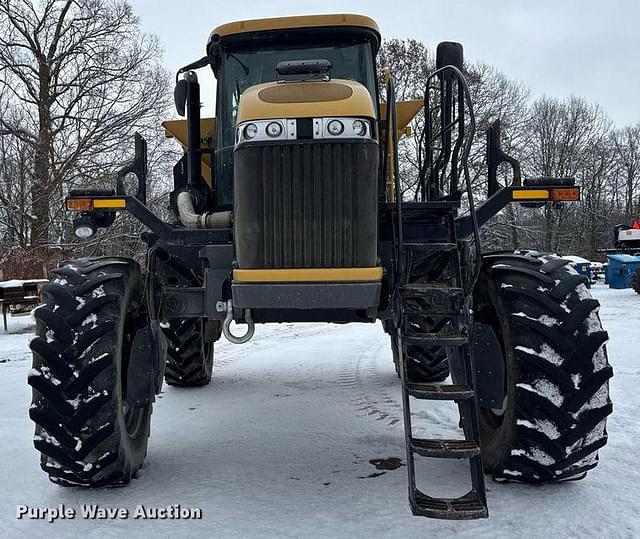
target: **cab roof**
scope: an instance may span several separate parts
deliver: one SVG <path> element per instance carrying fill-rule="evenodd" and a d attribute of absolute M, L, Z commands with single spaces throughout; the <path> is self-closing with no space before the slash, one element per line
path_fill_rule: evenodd
<path fill-rule="evenodd" d="M 215 35 L 221 38 L 240 34 L 257 32 L 330 27 L 361 28 L 373 31 L 379 37 L 381 33 L 376 22 L 367 16 L 355 14 L 327 14 L 323 15 L 310 15 L 272 18 L 238 21 L 224 24 L 215 28 L 209 36 L 209 43 Z"/>

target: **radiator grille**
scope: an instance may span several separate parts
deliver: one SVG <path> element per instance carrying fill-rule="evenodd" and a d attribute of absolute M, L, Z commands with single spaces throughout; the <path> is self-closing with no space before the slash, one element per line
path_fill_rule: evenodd
<path fill-rule="evenodd" d="M 236 253 L 240 267 L 268 268 L 366 267 L 376 265 L 377 217 L 377 144 L 357 142 L 322 143 L 311 141 L 286 144 L 268 144 L 237 149 L 235 156 L 235 173 L 236 199 L 235 203 Z"/>

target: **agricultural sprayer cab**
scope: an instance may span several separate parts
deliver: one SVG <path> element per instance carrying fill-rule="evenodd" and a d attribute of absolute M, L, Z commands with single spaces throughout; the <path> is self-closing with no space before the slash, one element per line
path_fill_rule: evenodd
<path fill-rule="evenodd" d="M 476 125 L 465 76 L 461 44 L 446 42 L 437 47 L 437 68 L 425 83 L 425 100 L 396 103 L 392 73 L 385 72 L 384 103 L 380 98 L 375 60 L 380 43 L 379 27 L 369 18 L 355 15 L 328 15 L 247 21 L 220 26 L 210 36 L 205 57 L 181 69 L 175 91 L 177 111 L 187 119 L 165 122 L 166 132 L 180 141 L 186 151 L 174 168 L 174 187 L 169 199 L 178 224 L 166 223 L 146 207 L 146 143 L 136 136 L 136 159 L 122 170 L 113 189 L 72 191 L 67 199 L 77 235 L 87 237 L 112 223 L 118 212 L 128 211 L 146 226 L 147 255 L 144 270 L 133 260 L 115 257 L 77 259 L 59 266 L 44 291 L 45 304 L 36 311 L 37 336 L 32 343 L 34 367 L 28 379 L 34 391 L 30 414 L 36 425 L 35 443 L 43 469 L 56 484 L 96 486 L 128 483 L 141 465 L 146 452 L 152 404 L 164 380 L 174 386 L 201 386 L 211 382 L 215 342 L 223 335 L 235 344 L 250 340 L 256 324 L 272 322 L 381 322 L 388 335 L 402 389 L 410 505 L 414 514 L 449 519 L 487 517 L 484 472 L 502 480 L 543 483 L 580 478 L 596 465 L 598 449 L 606 443 L 605 420 L 611 409 L 608 393 L 609 368 L 595 300 L 565 260 L 535 252 L 482 252 L 479 229 L 510 202 L 540 204 L 579 199 L 579 189 L 568 179 L 539 178 L 521 181 L 519 163 L 500 149 L 499 122 L 487 132 L 488 192 L 484 203 L 475 202 L 467 163 Z M 463 435 L 460 439 L 424 439 L 413 435 L 411 407 L 418 400 L 447 400 L 457 403 Z M 416 458 L 469 460 L 470 492 L 457 499 L 428 495 L 429 478 L 416 477 Z M 419 168 L 412 178 L 398 167 L 398 140 L 413 117 L 424 109 Z M 216 119 L 200 118 L 200 89 L 195 70 L 211 66 L 217 79 Z M 499 186 L 496 169 L 504 161 L 513 168 L 513 182 Z M 130 172 L 138 176 L 138 193 L 125 193 L 122 178 Z M 241 336 L 231 332 L 231 321 L 247 325 Z"/>

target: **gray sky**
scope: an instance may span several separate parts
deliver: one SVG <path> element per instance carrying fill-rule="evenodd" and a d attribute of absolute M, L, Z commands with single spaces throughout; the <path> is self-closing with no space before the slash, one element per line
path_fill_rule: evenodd
<path fill-rule="evenodd" d="M 492 64 L 509 76 L 523 82 L 537 95 L 547 94 L 562 97 L 572 94 L 581 95 L 600 104 L 618 125 L 640 122 L 640 2 L 636 0 L 465 0 L 386 1 L 342 0 L 231 0 L 206 2 L 201 0 L 130 0 L 146 31 L 158 34 L 165 49 L 165 63 L 171 71 L 204 55 L 207 37 L 213 28 L 223 23 L 242 19 L 317 13 L 358 13 L 371 16 L 378 22 L 384 38 L 414 38 L 422 41 L 432 49 L 442 40 L 462 41 L 467 58 Z M 203 86 L 202 98 L 205 103 L 205 113 L 212 114 L 214 84 L 212 75 L 202 70 L 198 73 Z"/>

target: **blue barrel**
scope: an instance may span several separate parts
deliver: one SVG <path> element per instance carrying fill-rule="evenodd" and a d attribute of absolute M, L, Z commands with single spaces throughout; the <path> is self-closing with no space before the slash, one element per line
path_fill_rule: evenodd
<path fill-rule="evenodd" d="M 580 274 L 585 276 L 589 279 L 586 284 L 589 289 L 591 286 L 592 278 L 592 274 L 591 263 L 585 259 L 575 256 L 574 255 L 562 257 L 570 261 L 570 265 Z"/>
<path fill-rule="evenodd" d="M 584 275 L 588 277 L 587 287 L 590 288 L 591 286 L 592 273 L 590 264 L 586 263 L 574 263 L 573 266 L 579 274 Z"/>

